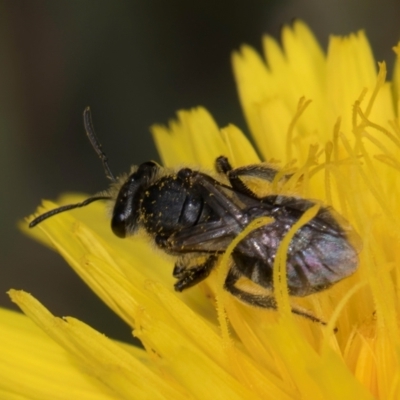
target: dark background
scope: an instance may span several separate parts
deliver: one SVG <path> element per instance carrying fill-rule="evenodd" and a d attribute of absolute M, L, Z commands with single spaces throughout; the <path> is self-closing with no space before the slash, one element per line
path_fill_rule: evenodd
<path fill-rule="evenodd" d="M 158 158 L 148 128 L 154 123 L 166 123 L 180 109 L 203 105 L 211 112 L 220 126 L 233 123 L 247 132 L 237 97 L 230 64 L 230 53 L 245 42 L 260 49 L 262 35 L 267 32 L 278 39 L 281 26 L 297 17 L 307 22 L 325 48 L 330 34 L 347 34 L 362 28 L 366 30 L 377 60 L 387 60 L 391 71 L 394 58 L 391 49 L 400 38 L 400 2 L 396 0 L 312 0 L 308 1 L 228 0 L 152 0 L 112 1 L 99 0 L 37 1 L 0 0 L 0 145 L 1 223 L 0 306 L 14 308 L 5 293 L 9 288 L 24 289 L 34 295 L 57 315 L 73 315 L 112 337 L 130 340 L 130 332 L 85 286 L 59 256 L 22 235 L 16 227 L 17 221 L 33 212 L 42 198 L 55 198 L 64 191 L 95 193 L 107 186 L 102 167 L 84 135 L 81 112 L 89 104 L 92 109 L 95 126 L 115 173 L 127 171 L 131 165 Z"/>

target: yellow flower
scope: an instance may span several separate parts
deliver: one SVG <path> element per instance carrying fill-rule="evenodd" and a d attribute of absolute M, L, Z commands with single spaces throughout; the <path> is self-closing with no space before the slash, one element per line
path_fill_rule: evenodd
<path fill-rule="evenodd" d="M 399 273 L 400 179 L 400 127 L 399 120 L 400 64 L 396 63 L 393 83 L 386 82 L 385 63 L 376 65 L 363 31 L 345 38 L 332 37 L 326 57 L 309 30 L 301 21 L 282 32 L 283 50 L 273 39 L 266 37 L 263 42 L 266 62 L 247 45 L 233 55 L 233 65 L 240 97 L 249 127 L 263 159 L 294 173 L 284 186 L 273 182 L 267 190 L 321 200 L 332 206 L 354 226 L 363 242 L 358 272 L 321 293 L 290 301 L 329 322 L 327 327 L 290 313 L 288 294 L 283 290 L 276 290 L 279 312 L 246 307 L 221 289 L 228 265 L 225 259 L 205 282 L 181 294 L 173 291 L 172 260 L 158 252 L 143 235 L 122 241 L 111 234 L 103 204 L 95 203 L 84 209 L 57 215 L 28 233 L 58 251 L 85 281 L 133 330 L 144 346 L 144 350 L 113 341 L 73 318 L 57 319 L 29 294 L 12 290 L 10 296 L 41 330 L 24 317 L 5 310 L 1 311 L 0 341 L 2 347 L 0 398 L 56 398 L 135 399 L 350 399 L 396 399 L 400 397 Z M 230 126 L 220 130 L 206 110 L 201 108 L 188 112 L 181 111 L 169 127 L 154 126 L 152 131 L 165 166 L 193 165 L 212 171 L 215 158 L 223 153 L 237 166 L 260 162 L 257 154 L 238 128 Z M 60 204 L 79 202 L 83 196 L 61 197 Z M 39 212 L 55 208 L 55 204 L 45 201 Z M 273 273 L 278 288 L 284 288 L 284 284 Z"/>

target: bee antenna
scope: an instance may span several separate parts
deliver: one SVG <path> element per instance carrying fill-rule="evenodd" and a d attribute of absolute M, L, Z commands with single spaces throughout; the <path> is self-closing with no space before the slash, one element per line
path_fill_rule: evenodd
<path fill-rule="evenodd" d="M 116 182 L 116 179 L 111 170 L 108 164 L 108 158 L 102 150 L 102 146 L 99 141 L 95 132 L 92 120 L 91 112 L 90 107 L 86 107 L 83 113 L 83 117 L 85 130 L 91 144 L 98 156 L 102 162 L 105 172 L 106 177 L 112 181 L 112 182 Z"/>
<path fill-rule="evenodd" d="M 98 195 L 91 197 L 79 203 L 66 205 L 56 208 L 45 213 L 40 215 L 30 222 L 29 227 L 29 228 L 33 228 L 34 227 L 43 221 L 57 214 L 70 210 L 86 206 L 93 202 L 100 200 L 108 200 L 113 199 L 109 196 L 101 195 Z"/>

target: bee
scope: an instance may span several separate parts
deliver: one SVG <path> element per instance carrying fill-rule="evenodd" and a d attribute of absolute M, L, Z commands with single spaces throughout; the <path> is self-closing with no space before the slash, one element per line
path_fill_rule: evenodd
<path fill-rule="evenodd" d="M 179 292 L 188 289 L 207 278 L 233 239 L 243 231 L 249 223 L 260 217 L 269 217 L 272 221 L 252 231 L 238 243 L 231 254 L 230 266 L 223 288 L 246 304 L 262 308 L 277 309 L 277 304 L 273 294 L 273 270 L 274 260 L 281 242 L 290 229 L 315 202 L 304 198 L 280 195 L 259 195 L 246 184 L 246 179 L 252 178 L 271 183 L 279 171 L 264 164 L 259 164 L 233 168 L 225 155 L 216 159 L 216 177 L 200 171 L 184 168 L 174 171 L 168 170 L 151 161 L 143 163 L 133 168 L 129 176 L 121 182 L 113 174 L 93 128 L 90 109 L 86 108 L 84 112 L 84 125 L 88 138 L 103 164 L 106 176 L 116 185 L 119 181 L 119 190 L 112 189 L 102 192 L 79 203 L 62 206 L 40 215 L 29 223 L 31 228 L 48 218 L 65 211 L 86 206 L 95 201 L 110 200 L 115 201 L 111 221 L 111 228 L 116 237 L 125 238 L 134 235 L 141 227 L 153 238 L 155 245 L 167 253 L 177 257 L 172 276 L 177 279 L 173 287 Z M 350 226 L 339 218 L 331 208 L 321 205 L 315 217 L 296 231 L 289 245 L 286 259 L 288 295 L 303 297 L 325 289 L 354 273 L 358 265 L 358 249 L 349 239 L 354 233 Z M 243 277 L 266 290 L 264 294 L 243 289 L 237 283 Z M 318 322 L 324 322 L 302 310 L 293 308 L 292 312 Z"/>

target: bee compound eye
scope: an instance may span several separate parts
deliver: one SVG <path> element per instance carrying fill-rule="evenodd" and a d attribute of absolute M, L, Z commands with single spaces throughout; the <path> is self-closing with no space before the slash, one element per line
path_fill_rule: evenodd
<path fill-rule="evenodd" d="M 114 214 L 111 223 L 111 228 L 113 232 L 117 237 L 121 238 L 125 238 L 127 234 L 127 223 L 125 215 L 121 213 L 117 214 Z"/>

